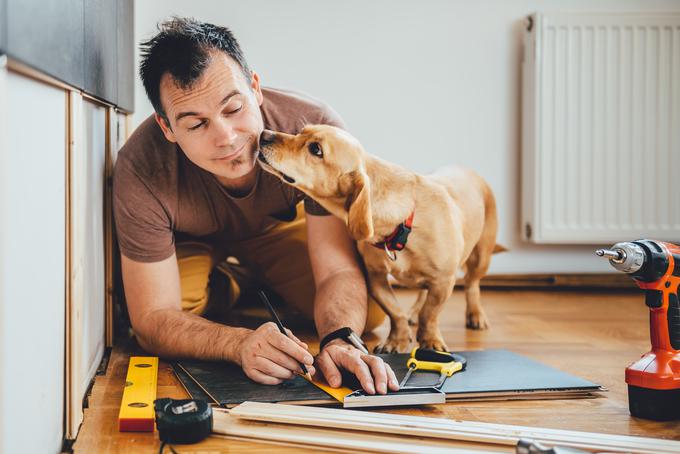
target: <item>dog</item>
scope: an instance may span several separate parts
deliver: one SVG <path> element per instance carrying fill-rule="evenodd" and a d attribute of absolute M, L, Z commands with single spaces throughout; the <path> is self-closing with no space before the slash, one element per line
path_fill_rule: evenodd
<path fill-rule="evenodd" d="M 488 184 L 473 171 L 461 168 L 449 168 L 432 175 L 423 176 L 368 154 L 357 140 L 344 130 L 326 125 L 307 125 L 297 136 L 264 130 L 260 139 L 259 163 L 264 169 L 304 192 L 333 214 L 346 222 L 350 234 L 356 241 L 365 266 L 369 295 L 376 300 L 390 318 L 391 330 L 387 339 L 374 350 L 381 353 L 407 352 L 413 342 L 409 321 L 417 321 L 417 340 L 420 347 L 449 351 L 439 329 L 438 318 L 455 285 L 458 269 L 465 268 L 466 326 L 473 329 L 488 329 L 489 322 L 480 302 L 480 280 L 486 273 L 493 253 L 506 249 L 496 243 L 498 223 L 494 196 Z M 391 275 L 403 286 L 420 289 L 417 301 L 408 315 L 399 307 L 387 275 Z"/>

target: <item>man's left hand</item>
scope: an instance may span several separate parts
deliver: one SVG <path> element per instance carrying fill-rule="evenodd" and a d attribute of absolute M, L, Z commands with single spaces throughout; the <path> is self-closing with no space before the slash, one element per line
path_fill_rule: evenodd
<path fill-rule="evenodd" d="M 395 375 L 390 366 L 377 356 L 365 354 L 353 346 L 339 339 L 328 343 L 316 358 L 317 366 L 331 387 L 337 388 L 343 383 L 340 369 L 344 369 L 356 376 L 364 390 L 369 394 L 386 394 L 388 389 L 392 391 L 399 391 L 399 385 Z"/>

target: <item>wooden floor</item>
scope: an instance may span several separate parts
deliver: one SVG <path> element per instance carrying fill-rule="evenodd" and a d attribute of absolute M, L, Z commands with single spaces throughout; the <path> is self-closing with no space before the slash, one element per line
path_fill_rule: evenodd
<path fill-rule="evenodd" d="M 447 305 L 441 323 L 447 344 L 454 350 L 505 348 L 600 384 L 609 389 L 602 398 L 585 400 L 527 401 L 447 404 L 413 409 L 388 410 L 387 412 L 456 419 L 664 438 L 680 440 L 680 421 L 663 423 L 636 419 L 629 416 L 624 371 L 625 367 L 649 349 L 648 312 L 641 292 L 595 292 L 485 289 L 482 293 L 484 305 L 491 322 L 491 330 L 481 332 L 464 329 L 464 293 L 456 290 Z M 121 348 L 114 348 L 106 375 L 97 377 L 85 413 L 85 419 L 74 447 L 75 453 L 142 452 L 157 452 L 159 445 L 157 433 L 118 433 L 117 418 L 129 353 Z M 176 452 L 302 452 L 299 448 L 285 447 L 212 437 L 202 443 L 186 446 L 174 445 Z M 186 398 L 186 394 L 166 363 L 161 362 L 158 380 L 158 397 Z M 400 300 L 406 304 L 414 299 L 415 292 L 399 291 Z M 297 329 L 295 334 L 307 341 L 314 341 L 312 336 Z M 373 344 L 386 330 L 381 329 L 367 339 Z"/>

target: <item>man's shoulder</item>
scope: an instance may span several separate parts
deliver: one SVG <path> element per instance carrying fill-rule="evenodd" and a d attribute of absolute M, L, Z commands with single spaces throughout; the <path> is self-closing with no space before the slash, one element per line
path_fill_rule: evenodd
<path fill-rule="evenodd" d="M 328 124 L 344 128 L 344 124 L 341 118 L 327 103 L 302 92 L 291 90 L 267 87 L 262 88 L 264 99 L 262 108 L 264 128 L 293 134 L 298 132 L 307 124 Z"/>
<path fill-rule="evenodd" d="M 116 172 L 124 168 L 143 177 L 148 177 L 174 171 L 176 167 L 176 145 L 165 138 L 152 114 L 137 127 L 118 152 L 116 163 Z"/>

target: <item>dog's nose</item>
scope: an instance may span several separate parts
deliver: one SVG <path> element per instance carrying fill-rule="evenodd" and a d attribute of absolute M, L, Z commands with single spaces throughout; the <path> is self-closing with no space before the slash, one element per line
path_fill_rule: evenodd
<path fill-rule="evenodd" d="M 275 133 L 269 130 L 263 130 L 263 131 L 260 136 L 260 146 L 263 146 L 271 144 L 275 141 L 277 137 Z"/>

